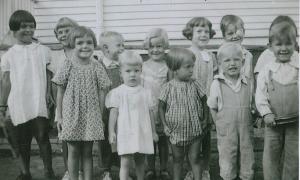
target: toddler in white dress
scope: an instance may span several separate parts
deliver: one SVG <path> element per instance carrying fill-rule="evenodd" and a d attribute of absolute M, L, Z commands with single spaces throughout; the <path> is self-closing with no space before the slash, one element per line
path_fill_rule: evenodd
<path fill-rule="evenodd" d="M 112 145 L 117 144 L 117 151 L 121 158 L 120 176 L 120 180 L 128 179 L 131 158 L 134 158 L 136 165 L 136 171 L 138 180 L 142 180 L 144 176 L 145 159 L 145 155 L 154 153 L 153 141 L 157 141 L 158 139 L 155 129 L 152 110 L 155 104 L 150 91 L 144 89 L 141 85 L 142 58 L 137 54 L 132 51 L 125 51 L 119 57 L 121 73 L 124 83 L 110 92 L 107 96 L 106 103 L 107 108 L 110 108 L 109 129 L 109 140 Z"/>

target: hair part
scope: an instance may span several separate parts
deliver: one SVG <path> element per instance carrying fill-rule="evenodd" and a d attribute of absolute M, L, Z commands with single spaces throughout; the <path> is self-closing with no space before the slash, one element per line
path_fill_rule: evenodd
<path fill-rule="evenodd" d="M 122 52 L 119 56 L 119 61 L 121 68 L 124 65 L 141 66 L 143 65 L 143 61 L 141 56 L 136 52 L 131 50 L 126 50 Z"/>
<path fill-rule="evenodd" d="M 283 22 L 285 22 L 291 25 L 294 29 L 296 33 L 296 36 L 298 36 L 297 27 L 295 23 L 292 18 L 291 18 L 288 16 L 282 15 L 277 16 L 274 20 L 273 20 L 269 29 L 269 31 L 271 30 L 274 25 L 279 24 Z"/>
<path fill-rule="evenodd" d="M 223 38 L 225 35 L 225 33 L 229 25 L 233 25 L 237 27 L 237 26 L 241 26 L 241 27 L 245 33 L 244 23 L 242 19 L 238 16 L 234 15 L 226 15 L 224 16 L 223 16 L 221 20 L 220 27 L 222 34 Z"/>
<path fill-rule="evenodd" d="M 183 48 L 171 48 L 167 55 L 166 56 L 166 63 L 169 69 L 173 70 L 171 71 L 175 71 L 179 69 L 184 61 L 188 59 L 193 59 L 195 62 L 196 58 L 193 52 L 187 49 Z"/>
<path fill-rule="evenodd" d="M 32 23 L 30 22 L 34 23 L 34 27 L 36 28 L 36 23 L 35 19 L 31 13 L 27 11 L 23 10 L 19 10 L 15 11 L 10 17 L 9 22 L 9 27 L 11 31 L 16 31 L 20 30 L 21 23 L 27 22 Z"/>
<path fill-rule="evenodd" d="M 222 62 L 220 61 L 222 56 L 222 54 L 223 56 L 225 52 L 229 52 L 236 51 L 239 53 L 240 53 L 241 57 L 244 58 L 243 51 L 243 49 L 241 45 L 237 43 L 231 42 L 226 42 L 228 43 L 223 43 L 225 44 L 221 45 L 217 52 L 217 59 L 220 64 Z"/>
<path fill-rule="evenodd" d="M 57 37 L 57 35 L 58 29 L 62 28 L 71 27 L 79 26 L 77 22 L 70 18 L 66 17 L 63 17 L 59 19 L 54 29 L 54 32 Z"/>
<path fill-rule="evenodd" d="M 209 28 L 209 30 L 210 38 L 214 38 L 212 37 L 216 34 L 215 30 L 212 29 L 212 24 L 207 18 L 203 17 L 194 17 L 187 23 L 185 28 L 182 31 L 183 36 L 184 36 L 189 40 L 191 40 L 193 37 L 193 28 L 196 27 L 203 27 L 208 26 Z"/>
<path fill-rule="evenodd" d="M 286 22 L 282 22 L 280 23 L 274 24 L 270 30 L 269 35 L 269 40 L 270 46 L 275 39 L 284 42 L 292 42 L 296 43 L 296 32 L 294 28 L 290 23 Z"/>
<path fill-rule="evenodd" d="M 90 28 L 83 26 L 79 26 L 72 28 L 67 38 L 68 38 L 68 41 L 71 49 L 75 48 L 75 44 L 76 38 L 80 38 L 86 36 L 91 37 L 93 41 L 94 45 L 95 48 L 97 45 L 97 41 L 94 33 Z"/>
<path fill-rule="evenodd" d="M 101 50 L 105 44 L 106 45 L 110 42 L 112 37 L 118 37 L 122 39 L 124 39 L 122 35 L 120 33 L 113 31 L 104 31 L 106 32 L 102 32 L 99 37 L 99 43 Z"/>
<path fill-rule="evenodd" d="M 163 45 L 165 49 L 168 49 L 169 47 L 169 42 L 167 33 L 164 29 L 160 28 L 153 28 L 155 29 L 151 29 L 147 35 L 144 41 L 144 44 L 143 45 L 145 49 L 149 49 L 151 45 L 151 40 L 155 38 L 158 38 L 163 40 Z"/>

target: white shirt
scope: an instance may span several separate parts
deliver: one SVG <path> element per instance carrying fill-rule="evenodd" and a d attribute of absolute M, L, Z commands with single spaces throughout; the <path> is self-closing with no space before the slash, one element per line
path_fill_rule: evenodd
<path fill-rule="evenodd" d="M 8 102 L 9 110 L 12 120 L 13 124 L 16 125 L 24 123 L 39 116 L 48 118 L 46 99 L 47 80 L 46 73 L 46 67 L 51 61 L 50 49 L 45 46 L 33 43 L 29 45 L 19 45 L 17 44 L 10 48 L 2 57 L 1 68 L 3 72 L 10 72 L 11 90 L 8 98 Z"/>
<path fill-rule="evenodd" d="M 276 81 L 284 85 L 287 84 L 297 81 L 298 81 L 299 63 L 298 57 L 293 55 L 290 61 L 286 63 L 281 63 L 276 61 L 272 61 L 265 65 L 263 69 L 261 69 L 258 75 L 257 82 L 257 87 L 255 97 L 256 105 L 258 110 L 262 116 L 267 114 L 272 113 L 269 103 L 269 95 L 267 91 L 267 85 L 269 81 L 269 72 L 272 71 L 273 73 L 272 78 Z"/>

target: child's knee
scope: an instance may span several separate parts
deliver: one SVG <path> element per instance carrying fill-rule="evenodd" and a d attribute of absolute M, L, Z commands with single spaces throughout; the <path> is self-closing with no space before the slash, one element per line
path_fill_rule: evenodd
<path fill-rule="evenodd" d="M 176 163 L 183 163 L 184 159 L 184 153 L 182 154 L 173 154 L 173 162 Z"/>

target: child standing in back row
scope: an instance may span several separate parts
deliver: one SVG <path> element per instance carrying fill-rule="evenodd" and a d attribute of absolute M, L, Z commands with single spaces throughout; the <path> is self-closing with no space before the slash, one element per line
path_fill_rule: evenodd
<path fill-rule="evenodd" d="M 99 40 L 100 47 L 103 55 L 99 56 L 98 60 L 102 65 L 106 71 L 110 80 L 112 83 L 108 90 L 109 91 L 117 87 L 123 83 L 120 73 L 119 56 L 120 52 L 121 54 L 124 50 L 124 39 L 122 35 L 116 32 L 112 31 L 106 31 L 101 34 Z M 119 165 L 119 158 L 116 152 L 112 152 L 108 137 L 109 110 L 108 108 L 104 107 L 103 112 L 104 131 L 105 139 L 100 141 L 98 144 L 99 154 L 99 168 L 103 171 L 102 176 L 102 180 L 112 180 L 111 173 L 111 168 L 113 164 Z"/>
<path fill-rule="evenodd" d="M 215 56 L 212 52 L 209 52 L 206 48 L 209 41 L 215 34 L 215 32 L 212 28 L 212 24 L 207 18 L 203 17 L 194 17 L 187 23 L 185 28 L 183 31 L 183 35 L 189 40 L 193 43 L 189 49 L 194 53 L 196 58 L 193 75 L 194 79 L 199 82 L 204 89 L 205 94 L 208 96 L 210 91 L 210 86 L 213 80 L 213 76 L 217 71 L 217 65 L 216 61 Z M 210 180 L 209 167 L 210 153 L 211 139 L 211 135 L 210 131 L 212 122 L 210 113 L 206 115 L 208 118 L 209 116 L 207 129 L 205 131 L 205 135 L 203 139 L 201 148 L 203 163 L 203 174 L 202 176 L 203 180 Z M 186 177 L 186 180 L 189 179 L 189 172 Z"/>
<path fill-rule="evenodd" d="M 292 55 L 295 53 L 296 35 L 295 29 L 289 22 L 280 22 L 271 26 L 269 33 L 269 45 L 271 50 L 276 58 L 276 60 L 265 65 L 265 67 L 259 72 L 257 80 L 256 99 L 257 108 L 263 118 L 265 125 L 265 130 L 263 160 L 263 171 L 265 180 L 297 180 L 299 177 L 299 165 L 298 145 L 299 137 L 298 133 L 299 113 L 299 58 Z"/>
<path fill-rule="evenodd" d="M 112 145 L 117 144 L 117 151 L 121 158 L 120 175 L 120 180 L 128 180 L 130 164 L 131 160 L 134 159 L 136 164 L 135 167 L 138 180 L 143 180 L 145 171 L 145 154 L 154 154 L 153 142 L 158 142 L 158 137 L 156 133 L 153 115 L 154 100 L 150 91 L 141 86 L 141 77 L 143 61 L 139 54 L 135 53 L 132 51 L 124 51 L 120 56 L 121 73 L 124 83 L 111 91 L 107 96 L 106 105 L 110 109 L 109 128 L 109 140 Z"/>
<path fill-rule="evenodd" d="M 170 176 L 167 170 L 167 166 L 169 153 L 168 140 L 166 136 L 163 131 L 163 125 L 159 119 L 158 110 L 158 99 L 162 85 L 166 83 L 169 79 L 168 75 L 169 71 L 165 61 L 165 51 L 169 46 L 167 32 L 162 29 L 158 28 L 156 29 L 152 29 L 148 34 L 144 42 L 144 47 L 148 50 L 148 54 L 150 59 L 143 63 L 142 74 L 142 84 L 144 88 L 150 90 L 155 100 L 154 118 L 155 120 L 156 130 L 159 136 L 159 140 L 157 144 L 158 148 L 158 152 L 160 160 L 160 176 L 159 176 L 161 180 L 169 180 Z M 156 148 L 154 145 L 154 155 L 147 155 L 147 162 L 149 168 L 145 176 L 145 180 L 152 180 L 156 179 L 155 166 L 155 162 Z"/>
<path fill-rule="evenodd" d="M 174 73 L 174 79 L 163 85 L 159 98 L 159 115 L 164 127 L 164 132 L 169 138 L 171 144 L 173 159 L 173 180 L 182 180 L 182 166 L 186 155 L 188 155 L 190 166 L 191 164 L 193 175 L 195 180 L 201 180 L 202 178 L 201 151 L 202 140 L 207 128 L 207 118 L 208 110 L 206 104 L 206 98 L 204 89 L 201 87 L 200 83 L 192 78 L 196 57 L 189 49 L 175 48 L 169 51 L 166 60 L 168 66 Z"/>
<path fill-rule="evenodd" d="M 253 136 L 253 129 L 251 113 L 251 106 L 253 89 L 249 80 L 241 71 L 244 59 L 243 58 L 243 50 L 240 44 L 234 43 L 226 43 L 221 46 L 218 51 L 217 58 L 221 69 L 221 73 L 215 76 L 214 80 L 211 86 L 210 93 L 207 103 L 210 108 L 213 119 L 216 125 L 219 156 L 220 176 L 225 180 L 231 180 L 236 179 L 238 175 L 241 180 L 252 180 L 254 173 L 253 169 L 254 165 Z"/>

